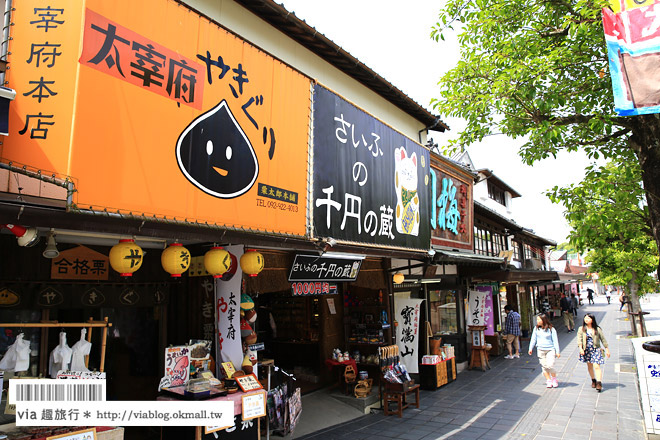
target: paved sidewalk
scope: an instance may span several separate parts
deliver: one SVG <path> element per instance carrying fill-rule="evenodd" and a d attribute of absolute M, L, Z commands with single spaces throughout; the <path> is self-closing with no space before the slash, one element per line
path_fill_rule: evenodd
<path fill-rule="evenodd" d="M 339 439 L 351 440 L 392 438 L 413 440 L 424 439 L 572 439 L 646 439 L 641 410 L 636 376 L 633 369 L 632 346 L 626 337 L 630 330 L 629 322 L 624 320 L 625 314 L 618 311 L 618 301 L 608 305 L 604 297 L 597 297 L 596 304 L 583 306 L 576 321 L 581 323 L 584 311 L 594 313 L 608 340 L 612 356 L 604 365 L 603 392 L 599 393 L 592 389 L 586 366 L 578 361 L 576 333 L 567 333 L 560 319 L 555 319 L 563 356 L 556 362 L 560 387 L 555 389 L 547 389 L 535 353 L 531 357 L 527 355 L 527 342 L 523 343 L 523 356 L 519 359 L 507 360 L 502 357 L 491 359 L 492 369 L 485 372 L 475 370 L 462 372 L 454 382 L 435 391 L 421 391 L 420 409 L 412 407 L 405 410 L 403 418 L 385 416 L 380 412 L 298 438 L 318 440 Z"/>

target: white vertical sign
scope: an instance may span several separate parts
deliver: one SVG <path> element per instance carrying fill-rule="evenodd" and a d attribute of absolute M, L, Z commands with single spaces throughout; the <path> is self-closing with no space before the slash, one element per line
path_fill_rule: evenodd
<path fill-rule="evenodd" d="M 635 338 L 631 340 L 634 348 L 643 414 L 647 433 L 660 434 L 660 354 L 645 350 L 642 346 L 643 343 L 657 340 L 658 336 L 649 336 L 651 337 Z"/>
<path fill-rule="evenodd" d="M 485 310 L 486 296 L 489 292 L 470 290 L 468 296 L 467 325 L 482 326 L 486 325 L 485 320 Z"/>
<path fill-rule="evenodd" d="M 419 328 L 420 310 L 423 299 L 403 299 L 395 298 L 395 317 L 399 325 L 396 328 L 396 343 L 399 348 L 400 354 L 400 360 L 405 366 L 409 373 L 418 373 L 419 343 Z"/>
<path fill-rule="evenodd" d="M 219 366 L 221 362 L 232 362 L 236 370 L 240 370 L 243 360 L 243 356 L 240 326 L 240 308 L 242 277 L 242 271 L 238 262 L 243 253 L 243 246 L 228 246 L 224 249 L 236 257 L 237 265 L 236 271 L 230 280 L 224 281 L 218 278 L 215 279 L 215 293 L 216 305 L 215 309 L 217 326 L 216 331 L 216 353 L 220 353 L 220 361 L 216 363 Z"/>

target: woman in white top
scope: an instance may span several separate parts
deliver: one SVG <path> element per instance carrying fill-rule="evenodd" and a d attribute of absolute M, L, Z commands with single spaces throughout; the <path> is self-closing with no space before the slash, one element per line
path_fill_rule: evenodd
<path fill-rule="evenodd" d="M 531 357 L 534 346 L 537 346 L 537 354 L 541 365 L 543 369 L 543 374 L 546 379 L 546 388 L 558 387 L 558 383 L 554 366 L 555 358 L 560 358 L 560 352 L 556 330 L 553 327 L 547 315 L 543 313 L 537 316 L 537 325 L 534 329 L 530 341 L 528 353 Z"/>

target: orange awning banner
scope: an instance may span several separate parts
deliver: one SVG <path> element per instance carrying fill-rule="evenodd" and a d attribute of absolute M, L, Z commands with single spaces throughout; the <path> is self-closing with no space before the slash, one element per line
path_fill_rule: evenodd
<path fill-rule="evenodd" d="M 308 140 L 311 100 L 310 79 L 205 17 L 172 0 L 60 1 L 46 8 L 37 0 L 24 0 L 16 4 L 8 82 L 18 93 L 10 114 L 10 133 L 0 151 L 0 160 L 17 162 L 73 179 L 77 192 L 74 200 L 78 209 L 104 210 L 259 231 L 305 236 L 306 227 Z"/>

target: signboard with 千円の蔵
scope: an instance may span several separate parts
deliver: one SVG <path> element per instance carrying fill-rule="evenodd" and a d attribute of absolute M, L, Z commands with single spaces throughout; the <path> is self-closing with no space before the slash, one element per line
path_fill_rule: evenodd
<path fill-rule="evenodd" d="M 314 126 L 313 131 L 313 236 L 317 237 L 386 247 L 425 250 L 430 249 L 429 198 L 429 182 L 430 154 L 428 150 L 331 91 L 317 84 L 314 88 L 313 97 Z"/>

